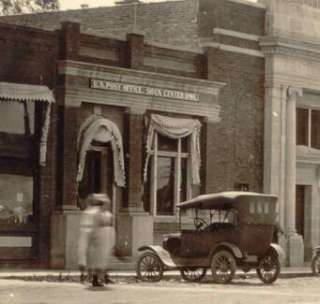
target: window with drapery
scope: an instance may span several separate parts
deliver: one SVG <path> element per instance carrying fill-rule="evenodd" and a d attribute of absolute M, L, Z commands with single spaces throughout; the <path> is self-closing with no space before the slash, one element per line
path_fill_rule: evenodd
<path fill-rule="evenodd" d="M 320 110 L 313 109 L 309 108 L 297 108 L 296 129 L 296 133 L 297 145 L 302 145 L 316 149 L 320 149 Z"/>
<path fill-rule="evenodd" d="M 198 120 L 192 119 L 173 118 L 160 115 L 151 115 L 148 128 L 147 149 L 147 156 L 144 175 L 146 181 L 148 178 L 147 187 L 147 191 L 148 198 L 146 198 L 150 203 L 151 213 L 156 216 L 174 216 L 177 211 L 175 206 L 178 203 L 192 197 L 191 189 L 191 185 L 200 183 L 199 171 L 200 167 L 200 146 L 199 141 L 201 124 Z"/>

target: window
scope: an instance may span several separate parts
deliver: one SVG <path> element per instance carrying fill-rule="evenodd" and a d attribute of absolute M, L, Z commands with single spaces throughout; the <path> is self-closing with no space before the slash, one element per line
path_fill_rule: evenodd
<path fill-rule="evenodd" d="M 10 101 L 6 102 L 0 101 L 0 113 L 5 113 L 5 115 L 1 115 L 0 126 L 0 132 L 8 133 L 13 134 L 34 134 L 34 124 L 35 106 L 34 102 L 26 102 Z"/>
<path fill-rule="evenodd" d="M 302 145 L 310 147 L 317 149 L 320 149 L 320 111 L 312 109 L 301 108 L 297 108 L 296 131 L 297 141 L 297 145 Z"/>
<path fill-rule="evenodd" d="M 31 223 L 33 222 L 33 177 L 16 175 L 8 174 L 0 174 L 0 187 L 1 191 L 0 202 L 0 225 L 20 226 L 24 224 Z"/>
<path fill-rule="evenodd" d="M 151 168 L 152 172 L 151 185 L 151 200 L 153 208 L 153 214 L 161 216 L 171 216 L 175 215 L 176 211 L 175 205 L 179 202 L 187 199 L 191 194 L 186 191 L 192 187 L 187 186 L 191 184 L 189 170 L 189 158 L 188 147 L 189 137 L 173 139 L 163 136 L 156 132 L 154 137 L 154 141 L 152 145 L 152 164 Z"/>

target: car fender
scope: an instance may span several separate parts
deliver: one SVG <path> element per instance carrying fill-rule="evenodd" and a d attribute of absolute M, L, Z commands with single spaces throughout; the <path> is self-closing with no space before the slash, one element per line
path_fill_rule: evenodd
<path fill-rule="evenodd" d="M 285 253 L 281 246 L 280 245 L 275 243 L 271 243 L 270 246 L 272 250 L 276 253 L 279 259 L 279 260 L 283 261 L 285 258 Z"/>
<path fill-rule="evenodd" d="M 174 262 L 169 252 L 162 247 L 163 246 L 155 245 L 149 245 L 145 246 L 142 246 L 138 248 L 138 251 L 151 251 L 157 255 L 166 267 L 174 268 L 177 266 Z"/>
<path fill-rule="evenodd" d="M 216 252 L 219 249 L 225 248 L 232 252 L 234 256 L 238 259 L 240 259 L 244 257 L 243 253 L 242 252 L 239 247 L 231 243 L 226 242 L 218 244 L 214 249 L 213 248 L 212 254 Z"/>

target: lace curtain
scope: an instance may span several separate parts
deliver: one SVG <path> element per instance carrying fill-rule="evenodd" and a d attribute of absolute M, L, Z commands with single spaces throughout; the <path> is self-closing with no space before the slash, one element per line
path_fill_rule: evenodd
<path fill-rule="evenodd" d="M 85 122 L 81 127 L 79 132 L 78 139 L 79 161 L 78 167 L 77 182 L 82 181 L 87 151 L 90 150 L 90 147 L 93 140 L 103 143 L 111 143 L 113 153 L 114 169 L 114 180 L 116 184 L 120 187 L 125 187 L 125 170 L 124 165 L 123 146 L 122 137 L 120 132 L 117 126 L 112 122 L 98 115 L 92 115 Z"/>
<path fill-rule="evenodd" d="M 200 134 L 201 124 L 199 120 L 193 119 L 173 118 L 160 115 L 152 114 L 149 123 L 149 125 L 146 146 L 147 155 L 144 168 L 144 181 L 148 180 L 147 179 L 148 165 L 150 156 L 152 152 L 152 144 L 154 140 L 155 131 L 162 135 L 173 139 L 177 139 L 186 137 L 191 135 L 191 149 L 190 154 L 192 166 L 192 180 L 193 184 L 200 184 L 200 168 L 201 164 L 200 149 Z"/>

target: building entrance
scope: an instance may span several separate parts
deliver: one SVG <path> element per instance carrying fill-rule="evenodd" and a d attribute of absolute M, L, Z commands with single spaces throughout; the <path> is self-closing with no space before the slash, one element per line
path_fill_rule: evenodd
<path fill-rule="evenodd" d="M 102 145 L 92 145 L 90 150 L 87 152 L 84 172 L 82 180 L 79 185 L 79 197 L 81 201 L 85 199 L 86 196 L 92 193 L 107 193 L 112 201 L 113 195 L 113 155 L 110 143 Z"/>

